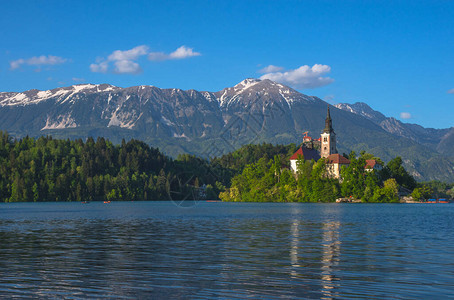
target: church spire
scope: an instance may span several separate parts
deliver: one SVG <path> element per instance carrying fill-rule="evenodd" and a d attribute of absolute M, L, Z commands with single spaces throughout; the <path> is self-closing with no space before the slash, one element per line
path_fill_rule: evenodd
<path fill-rule="evenodd" d="M 336 154 L 337 153 L 336 144 L 336 135 L 333 129 L 332 124 L 332 120 L 330 114 L 330 108 L 328 104 L 327 111 L 327 115 L 325 121 L 325 127 L 321 135 L 321 157 L 325 158 L 332 154 Z"/>
<path fill-rule="evenodd" d="M 327 112 L 327 116 L 325 120 L 325 127 L 323 131 L 323 132 L 328 133 L 334 132 L 333 131 L 332 124 L 332 120 L 330 116 L 330 110 L 329 105 L 328 103 Z"/>

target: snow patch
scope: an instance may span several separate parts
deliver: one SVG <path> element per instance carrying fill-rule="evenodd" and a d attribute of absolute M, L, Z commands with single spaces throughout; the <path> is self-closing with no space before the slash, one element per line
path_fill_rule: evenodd
<path fill-rule="evenodd" d="M 228 89 L 225 89 L 223 94 L 221 95 L 220 100 L 220 105 L 223 106 L 226 96 Z"/>
<path fill-rule="evenodd" d="M 174 126 L 175 124 L 166 118 L 167 117 L 161 116 L 161 122 L 168 126 Z"/>
<path fill-rule="evenodd" d="M 28 99 L 28 98 L 25 94 L 21 93 L 18 94 L 13 97 L 12 98 L 13 101 L 16 102 L 20 102 L 26 99 Z"/>
<path fill-rule="evenodd" d="M 57 98 L 56 102 L 61 103 L 68 101 L 73 95 L 86 90 L 92 90 L 96 92 L 106 91 L 110 91 L 118 89 L 117 87 L 113 86 L 108 86 L 104 89 L 100 88 L 100 85 L 86 84 L 79 85 L 75 85 L 64 88 L 55 89 L 53 90 L 39 91 L 34 95 L 29 97 L 24 93 L 7 93 L 9 95 L 0 100 L 0 106 L 17 106 L 22 105 L 22 106 L 34 104 L 44 101 L 50 98 Z M 96 87 L 96 90 L 93 89 Z"/>
<path fill-rule="evenodd" d="M 113 126 L 117 126 L 123 128 L 131 129 L 135 126 L 136 122 L 140 119 L 143 114 L 144 113 L 140 113 L 136 118 L 136 113 L 135 111 L 131 112 L 119 112 L 119 108 L 117 108 L 117 110 L 113 113 L 107 126 L 109 127 Z"/>
<path fill-rule="evenodd" d="M 240 93 L 245 90 L 259 83 L 262 80 L 249 78 L 247 79 L 246 79 L 234 86 L 234 90 L 239 92 Z"/>
<path fill-rule="evenodd" d="M 191 140 L 190 138 L 185 135 L 185 133 L 178 135 L 180 134 L 176 134 L 174 131 L 173 136 L 175 138 L 183 138 L 189 141 Z"/>
<path fill-rule="evenodd" d="M 52 95 L 51 91 L 49 90 L 45 91 L 39 91 L 37 94 L 38 97 L 41 98 L 46 98 L 50 96 L 51 95 Z"/>
<path fill-rule="evenodd" d="M 290 109 L 291 105 L 294 101 L 292 98 L 288 98 L 285 94 L 285 91 L 284 93 L 280 90 L 279 89 L 279 93 L 281 96 L 286 101 L 288 106 L 289 106 Z"/>
<path fill-rule="evenodd" d="M 77 125 L 75 121 L 71 116 L 71 114 L 66 114 L 68 115 L 61 115 L 56 118 L 56 120 L 52 120 L 49 116 L 47 117 L 46 124 L 41 130 L 52 129 L 58 129 L 73 128 L 77 127 Z"/>
<path fill-rule="evenodd" d="M 83 84 L 79 85 L 73 85 L 72 87 L 73 93 L 77 93 L 86 89 L 91 89 L 95 87 L 98 87 L 99 89 L 99 86 L 90 84 Z"/>
<path fill-rule="evenodd" d="M 110 86 L 108 87 L 103 90 L 100 91 L 106 92 L 107 91 L 112 91 L 116 89 L 112 86 Z M 98 88 L 99 90 L 99 87 Z"/>

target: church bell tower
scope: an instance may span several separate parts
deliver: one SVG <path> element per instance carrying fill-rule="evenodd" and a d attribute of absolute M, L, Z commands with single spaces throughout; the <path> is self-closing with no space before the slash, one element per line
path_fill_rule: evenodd
<path fill-rule="evenodd" d="M 325 158 L 332 154 L 336 154 L 337 153 L 336 144 L 336 135 L 332 127 L 332 120 L 330 116 L 330 111 L 329 106 L 328 104 L 327 115 L 327 116 L 325 120 L 325 127 L 321 135 L 321 140 L 320 157 Z"/>

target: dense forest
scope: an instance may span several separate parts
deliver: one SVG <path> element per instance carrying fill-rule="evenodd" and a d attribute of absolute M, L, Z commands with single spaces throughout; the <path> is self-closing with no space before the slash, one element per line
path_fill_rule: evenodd
<path fill-rule="evenodd" d="M 7 202 L 32 201 L 86 201 L 141 200 L 184 199 L 190 196 L 190 190 L 204 185 L 205 197 L 216 198 L 224 186 L 208 172 L 208 162 L 189 155 L 183 155 L 174 160 L 164 155 L 157 149 L 151 147 L 141 141 L 133 140 L 116 145 L 103 138 L 82 140 L 58 140 L 51 137 L 41 137 L 37 139 L 26 137 L 16 141 L 6 133 L 0 131 L 0 201 Z"/>
<path fill-rule="evenodd" d="M 254 145 L 247 145 L 233 152 L 218 158 L 213 158 L 209 161 L 186 154 L 173 159 L 141 141 L 133 140 L 116 145 L 103 138 L 80 140 L 65 140 L 48 137 L 14 139 L 5 132 L 0 131 L 0 202 L 38 201 L 107 201 L 126 200 L 130 201 L 147 200 L 219 199 L 231 201 L 333 201 L 336 197 L 349 195 L 370 201 L 396 201 L 395 193 L 399 186 L 414 190 L 416 196 L 423 198 L 433 194 L 445 195 L 453 186 L 444 183 L 434 182 L 423 185 L 418 183 L 403 169 L 401 160 L 397 158 L 387 164 L 383 174 L 372 173 L 362 174 L 356 172 L 368 154 L 363 153 L 357 160 L 353 152 L 349 157 L 353 162 L 343 175 L 344 179 L 342 183 L 324 176 L 324 161 L 301 161 L 299 174 L 296 178 L 288 169 L 288 158 L 298 148 L 293 144 L 285 146 L 268 144 Z"/>

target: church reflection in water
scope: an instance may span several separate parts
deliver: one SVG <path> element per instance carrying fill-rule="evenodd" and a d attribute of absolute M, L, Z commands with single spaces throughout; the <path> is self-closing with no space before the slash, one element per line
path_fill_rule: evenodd
<path fill-rule="evenodd" d="M 322 239 L 323 237 L 322 248 L 321 271 L 322 287 L 322 293 L 324 294 L 325 298 L 329 299 L 336 296 L 334 289 L 339 284 L 339 279 L 335 277 L 334 272 L 334 268 L 339 265 L 340 248 L 341 244 L 339 236 L 340 222 L 336 221 L 337 222 L 329 222 L 323 224 L 323 232 Z"/>
<path fill-rule="evenodd" d="M 291 267 L 290 272 L 291 278 L 296 279 L 306 278 L 309 279 L 318 279 L 320 284 L 319 291 L 323 299 L 332 299 L 338 297 L 337 289 L 340 285 L 340 278 L 336 277 L 336 270 L 339 265 L 341 250 L 340 228 L 341 224 L 339 221 L 331 221 L 316 224 L 312 223 L 308 224 L 303 222 L 299 219 L 295 217 L 290 224 L 289 258 Z M 319 232 L 315 234 L 314 230 Z"/>
<path fill-rule="evenodd" d="M 298 277 L 298 275 L 297 268 L 301 267 L 299 263 L 298 262 L 298 258 L 299 236 L 299 220 L 295 220 L 291 223 L 290 232 L 291 236 L 290 243 L 290 262 L 292 267 L 291 270 L 291 274 L 290 274 L 293 278 Z"/>

